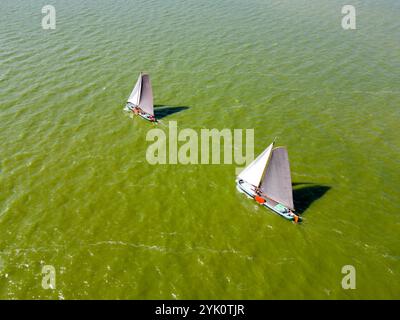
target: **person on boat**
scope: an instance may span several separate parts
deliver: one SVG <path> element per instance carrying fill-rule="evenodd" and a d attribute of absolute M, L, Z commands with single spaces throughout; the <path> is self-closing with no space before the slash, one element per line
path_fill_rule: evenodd
<path fill-rule="evenodd" d="M 136 106 L 131 109 L 134 114 L 136 115 L 140 115 L 145 116 L 149 120 L 153 122 L 156 122 L 156 120 L 155 116 L 148 114 L 141 109 L 140 107 Z"/>
<path fill-rule="evenodd" d="M 140 111 L 140 108 L 136 106 L 130 110 L 132 110 L 132 111 L 135 115 L 139 115 Z"/>
<path fill-rule="evenodd" d="M 299 219 L 299 215 L 298 217 L 292 210 L 288 209 L 287 209 L 290 216 L 293 217 L 294 222 L 297 223 L 298 223 Z"/>

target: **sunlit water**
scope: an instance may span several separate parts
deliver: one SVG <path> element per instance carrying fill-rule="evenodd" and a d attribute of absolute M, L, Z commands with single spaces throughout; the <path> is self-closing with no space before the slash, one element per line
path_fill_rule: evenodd
<path fill-rule="evenodd" d="M 399 108 L 400 104 L 400 3 L 396 1 L 352 1 L 357 10 L 357 31 L 343 31 L 341 24 L 343 1 L 297 0 L 212 1 L 208 0 L 110 1 L 50 1 L 56 8 L 57 30 L 43 30 L 41 9 L 48 1 L 28 1 L 2 0 L 0 27 L 0 125 L 0 298 L 123 298 L 181 299 L 192 298 L 400 298 Z M 295 204 L 305 221 L 302 225 L 295 225 L 262 208 L 235 191 L 235 165 L 149 165 L 146 160 L 146 133 L 155 126 L 123 114 L 122 108 L 140 70 L 151 73 L 156 105 L 171 108 L 162 114 L 162 122 L 177 121 L 179 128 L 255 129 L 255 154 L 259 153 L 277 136 L 277 144 L 288 147 L 295 189 Z M 353 265 L 357 270 L 356 290 L 342 290 L 343 265 Z M 53 265 L 56 271 L 56 289 L 42 289 L 42 269 L 43 265 Z"/>

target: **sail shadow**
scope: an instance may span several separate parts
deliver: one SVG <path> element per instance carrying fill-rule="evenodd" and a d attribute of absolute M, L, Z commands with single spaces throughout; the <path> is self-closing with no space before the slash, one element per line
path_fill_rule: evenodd
<path fill-rule="evenodd" d="M 327 192 L 332 188 L 324 185 L 313 185 L 309 186 L 310 183 L 293 183 L 293 186 L 308 185 L 303 187 L 299 187 L 293 190 L 293 196 L 295 208 L 297 213 L 302 214 L 309 208 L 312 203 L 322 197 Z"/>
<path fill-rule="evenodd" d="M 155 117 L 158 119 L 161 119 L 170 115 L 176 113 L 189 109 L 189 107 L 185 106 L 175 106 L 159 105 L 155 105 L 154 108 Z"/>

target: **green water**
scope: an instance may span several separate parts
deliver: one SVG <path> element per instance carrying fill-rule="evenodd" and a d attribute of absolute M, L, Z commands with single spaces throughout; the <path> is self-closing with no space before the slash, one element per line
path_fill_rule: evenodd
<path fill-rule="evenodd" d="M 50 1 L 56 8 L 57 30 L 43 30 L 41 9 L 48 1 L 28 1 L 2 0 L 0 27 L 0 298 L 55 299 L 103 298 L 178 299 L 196 298 L 313 299 L 400 298 L 400 177 L 399 172 L 400 140 L 399 136 L 400 76 L 400 2 L 393 0 L 351 1 L 357 10 L 357 31 L 344 31 L 341 27 L 341 8 L 347 1 L 294 0 L 214 1 L 209 0 L 97 1 Z M 275 215 L 235 191 L 235 165 L 149 165 L 146 160 L 146 133 L 154 127 L 145 121 L 123 115 L 122 108 L 141 69 L 151 74 L 156 105 L 186 108 L 162 118 L 162 122 L 177 121 L 179 128 L 255 129 L 255 154 L 260 153 L 276 136 L 278 144 L 288 147 L 295 190 L 295 204 L 306 220 L 300 225 L 295 225 Z M 344 290 L 341 285 L 343 265 L 353 265 L 356 269 L 356 290 Z M 56 272 L 56 290 L 43 290 L 41 273 L 43 265 L 53 265 Z"/>

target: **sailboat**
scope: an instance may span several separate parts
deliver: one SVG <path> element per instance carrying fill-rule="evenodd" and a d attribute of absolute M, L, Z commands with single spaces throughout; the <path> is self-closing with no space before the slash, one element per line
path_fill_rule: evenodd
<path fill-rule="evenodd" d="M 274 141 L 252 162 L 237 176 L 236 185 L 238 191 L 245 194 L 267 208 L 286 219 L 296 222 L 302 221 L 300 217 L 294 213 L 293 194 L 289 162 L 287 149 L 283 147 L 274 148 Z"/>
<path fill-rule="evenodd" d="M 149 75 L 148 74 L 140 73 L 137 81 L 129 97 L 126 105 L 124 109 L 126 111 L 130 111 L 148 121 L 157 123 L 154 113 L 153 97 L 152 88 Z"/>

